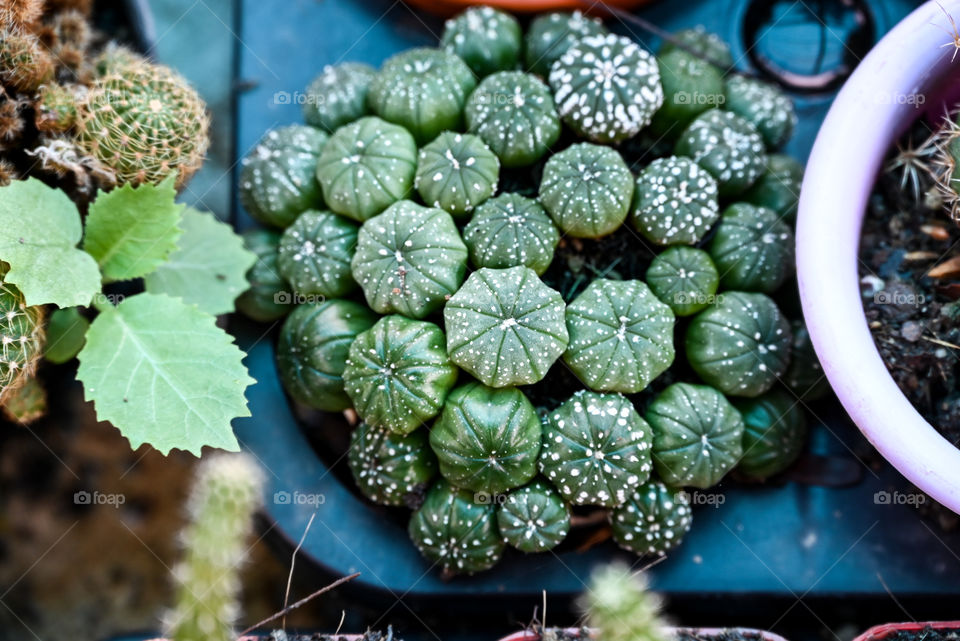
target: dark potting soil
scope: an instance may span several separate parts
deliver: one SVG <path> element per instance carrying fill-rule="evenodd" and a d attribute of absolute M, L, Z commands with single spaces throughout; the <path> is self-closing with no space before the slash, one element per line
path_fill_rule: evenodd
<path fill-rule="evenodd" d="M 315 634 L 307 634 L 287 635 L 283 630 L 276 630 L 267 637 L 263 637 L 264 640 L 275 641 L 347 641 L 348 637 L 343 635 Z M 386 632 L 380 631 L 368 631 L 363 634 L 361 641 L 401 641 L 400 637 L 394 635 L 392 628 L 388 628 Z"/>
<path fill-rule="evenodd" d="M 960 630 L 956 629 L 936 629 L 930 626 L 926 626 L 922 630 L 916 631 L 898 630 L 882 639 L 882 641 L 960 641 Z"/>
<path fill-rule="evenodd" d="M 680 628 L 673 637 L 674 641 L 760 641 L 764 638 L 757 632 L 732 628 L 719 631 L 715 634 L 700 634 L 696 629 L 688 628 Z M 561 629 L 549 628 L 544 630 L 540 637 L 541 641 L 582 641 L 586 639 L 593 641 L 602 641 L 604 640 L 591 634 L 589 628 L 567 629 Z M 930 639 L 930 641 L 958 641 L 954 638 L 949 639 Z"/>

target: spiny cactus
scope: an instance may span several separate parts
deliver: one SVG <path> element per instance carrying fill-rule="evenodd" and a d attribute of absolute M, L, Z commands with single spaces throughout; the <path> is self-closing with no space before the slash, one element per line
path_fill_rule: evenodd
<path fill-rule="evenodd" d="M 238 613 L 239 567 L 246 555 L 246 539 L 252 529 L 252 515 L 259 502 L 263 480 L 261 470 L 248 455 L 221 454 L 201 460 L 188 503 L 190 521 L 184 533 L 185 557 L 173 572 L 178 584 L 175 606 L 165 621 L 166 637 L 175 641 L 232 641 L 237 637 L 232 627 Z"/>
<path fill-rule="evenodd" d="M 37 37 L 29 33 L 19 33 L 10 29 L 0 30 L 0 81 L 6 88 L 23 92 L 33 92 L 44 82 L 52 78 L 55 64 Z"/>
<path fill-rule="evenodd" d="M 22 31 L 33 25 L 40 17 L 44 8 L 44 0 L 5 0 L 0 5 L 0 29 L 7 29 L 13 31 Z"/>
<path fill-rule="evenodd" d="M 76 123 L 77 115 L 78 96 L 86 92 L 81 86 L 68 86 L 52 83 L 41 87 L 35 105 L 35 123 L 38 130 L 47 133 L 60 133 L 68 131 Z"/>
<path fill-rule="evenodd" d="M 934 189 L 937 199 L 944 209 L 954 221 L 960 222 L 960 112 L 954 112 L 944 118 L 943 125 L 936 135 L 935 142 L 936 151 L 931 162 L 931 171 L 934 178 Z"/>
<path fill-rule="evenodd" d="M 5 263 L 0 263 L 0 403 L 4 402 L 8 396 L 20 387 L 35 371 L 37 363 L 42 354 L 44 335 L 44 313 L 41 307 L 27 306 L 24 297 L 14 285 L 3 282 L 7 269 Z"/>
<path fill-rule="evenodd" d="M 79 111 L 77 140 L 83 150 L 113 172 L 120 184 L 158 183 L 172 173 L 178 173 L 177 186 L 182 186 L 200 167 L 209 142 L 207 133 L 209 120 L 202 100 L 183 78 L 168 68 L 147 63 L 138 63 L 116 69 L 96 81 Z"/>
<path fill-rule="evenodd" d="M 578 603 L 586 617 L 587 626 L 595 630 L 595 638 L 605 641 L 668 641 L 670 638 L 660 617 L 661 601 L 657 594 L 648 591 L 648 580 L 642 572 L 634 572 L 627 564 L 617 562 L 597 569 L 592 576 L 590 587 L 580 598 Z"/>

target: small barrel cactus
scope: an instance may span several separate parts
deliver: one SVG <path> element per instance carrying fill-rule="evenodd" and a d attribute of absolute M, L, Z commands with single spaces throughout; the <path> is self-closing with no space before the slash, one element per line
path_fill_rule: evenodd
<path fill-rule="evenodd" d="M 792 221 L 796 217 L 799 200 L 799 195 L 803 178 L 803 167 L 799 162 L 788 156 L 781 154 L 772 154 L 767 157 L 765 173 L 740 197 L 743 201 L 773 210 L 780 216 Z"/>
<path fill-rule="evenodd" d="M 653 431 L 653 461 L 658 476 L 671 486 L 692 486 L 705 489 L 717 484 L 738 462 L 742 453 L 744 423 L 739 413 L 723 394 L 709 386 L 675 383 L 668 387 L 651 402 L 645 415 Z"/>
<path fill-rule="evenodd" d="M 497 157 L 481 139 L 473 135 L 450 132 L 445 132 L 420 150 L 415 178 L 415 185 L 423 201 L 432 206 L 446 211 L 456 217 L 463 217 L 473 211 L 475 207 L 492 196 L 496 191 L 499 174 L 500 163 Z"/>
<path fill-rule="evenodd" d="M 305 121 L 309 125 L 331 132 L 368 114 L 369 109 L 367 99 L 369 87 L 377 71 L 365 63 L 345 62 L 339 64 L 326 66 L 307 88 L 303 111 Z"/>
<path fill-rule="evenodd" d="M 690 51 L 708 60 L 722 71 L 726 71 L 733 68 L 735 63 L 729 45 L 718 35 L 705 30 L 701 25 L 694 28 L 686 29 L 676 32 L 672 36 L 673 42 L 669 42 L 665 42 L 660 51 L 660 55 L 665 55 L 677 50 Z M 674 42 L 681 44 L 686 48 L 682 49 L 678 46 Z"/>
<path fill-rule="evenodd" d="M 780 148 L 790 137 L 797 122 L 797 118 L 792 101 L 776 86 L 751 77 L 735 74 L 728 77 L 726 81 L 726 109 L 742 117 L 753 126 L 761 135 L 767 148 L 773 150 Z"/>
<path fill-rule="evenodd" d="M 0 408 L 7 419 L 22 425 L 30 424 L 46 415 L 48 407 L 48 399 L 46 390 L 41 380 L 35 376 L 25 377 L 19 386 L 3 395 L 3 399 L 0 403 Z"/>
<path fill-rule="evenodd" d="M 469 131 L 481 137 L 500 159 L 504 167 L 521 167 L 531 165 L 545 155 L 560 136 L 561 126 L 549 88 L 535 76 L 516 71 L 504 71 L 492 75 L 483 80 L 469 97 L 465 107 L 466 126 Z"/>
<path fill-rule="evenodd" d="M 560 114 L 569 127 L 587 139 L 602 143 L 620 142 L 634 136 L 649 123 L 654 114 L 662 105 L 664 96 L 657 64 L 653 56 L 630 39 L 616 34 L 586 36 L 575 42 L 551 67 L 549 79 Z"/>
<path fill-rule="evenodd" d="M 632 226 L 647 239 L 659 245 L 696 244 L 704 237 L 719 217 L 718 188 L 716 181 L 709 173 L 694 162 L 687 158 L 671 156 L 654 160 L 637 177 L 631 214 Z"/>
<path fill-rule="evenodd" d="M 559 293 L 542 283 L 533 271 L 525 267 L 514 267 L 506 269 L 482 268 L 474 272 L 446 304 L 444 312 L 448 351 L 452 360 L 485 384 L 494 387 L 536 383 L 543 378 L 551 366 L 566 349 L 569 336 L 564 319 L 565 305 Z"/>
<path fill-rule="evenodd" d="M 539 192 L 539 199 L 560 229 L 567 234 L 576 237 L 597 238 L 611 233 L 621 226 L 629 212 L 634 191 L 634 179 L 624 160 L 617 151 L 609 147 L 587 143 L 578 143 L 550 157 L 545 166 Z"/>
<path fill-rule="evenodd" d="M 359 226 L 351 220 L 328 211 L 307 210 L 298 216 L 292 225 L 285 230 L 279 242 L 277 263 L 282 277 L 289 283 L 296 294 L 306 296 L 341 297 L 356 289 L 357 285 L 351 273 L 351 261 L 357 241 Z"/>
<path fill-rule="evenodd" d="M 549 74 L 552 65 L 558 59 L 579 39 L 588 36 L 606 35 L 608 31 L 599 19 L 586 16 L 579 10 L 572 12 L 555 12 L 538 15 L 530 23 L 525 39 L 525 65 L 530 72 L 545 77 Z"/>
<path fill-rule="evenodd" d="M 208 131 L 209 121 L 204 103 L 195 90 L 180 75 L 165 67 L 144 62 L 119 69 L 95 81 L 79 111 L 76 138 L 82 150 L 115 174 L 118 183 L 158 183 L 173 173 L 177 173 L 177 185 L 182 186 L 200 168 L 209 144 Z"/>
<path fill-rule="evenodd" d="M 34 306 L 27 306 L 22 294 L 14 285 L 4 281 L 7 270 L 5 263 L 0 263 L 0 403 L 4 402 L 8 397 L 33 376 L 44 348 L 44 311 L 42 307 Z"/>
<path fill-rule="evenodd" d="M 639 280 L 617 281 L 606 279 L 596 279 L 567 307 L 566 316 L 569 344 L 563 356 L 564 361 L 584 384 L 592 390 L 631 393 L 640 392 L 654 379 L 669 368 L 675 357 L 673 342 L 674 315 L 668 306 L 659 301 L 647 285 Z"/>
<path fill-rule="evenodd" d="M 387 428 L 399 434 L 408 434 L 438 414 L 457 379 L 458 369 L 450 362 L 445 349 L 443 332 L 433 323 L 409 319 L 398 315 L 382 317 L 371 329 L 359 335 L 351 346 L 343 375 L 346 390 L 358 414 L 368 423 Z"/>
<path fill-rule="evenodd" d="M 316 165 L 316 175 L 321 185 L 327 206 L 335 212 L 362 222 L 378 214 L 395 202 L 408 197 L 412 190 L 417 160 L 417 150 L 415 140 L 404 128 L 371 116 L 363 118 L 340 128 L 331 136 Z"/>
<path fill-rule="evenodd" d="M 799 401 L 791 395 L 778 388 L 756 398 L 736 400 L 735 405 L 742 416 L 745 427 L 743 438 L 743 454 L 737 467 L 739 473 L 749 478 L 762 480 L 786 470 L 799 456 L 806 441 L 807 428 L 805 415 Z"/>
<path fill-rule="evenodd" d="M 629 400 L 619 394 L 601 394 L 581 389 L 549 415 L 545 419 L 543 446 L 540 458 L 541 472 L 559 491 L 566 500 L 576 505 L 599 505 L 612 507 L 623 504 L 637 487 L 648 479 L 652 468 L 650 454 L 653 435 L 651 428 L 637 412 Z"/>
<path fill-rule="evenodd" d="M 362 421 L 356 428 L 351 437 L 348 453 L 349 466 L 357 486 L 366 497 L 379 504 L 399 506 L 414 505 L 437 473 L 437 461 L 429 445 L 428 435 L 425 430 L 417 430 L 407 435 L 400 435 L 387 428 L 372 426 Z"/>
<path fill-rule="evenodd" d="M 723 79 L 718 69 L 709 63 L 685 51 L 676 49 L 658 56 L 658 63 L 664 95 L 664 103 L 656 113 L 650 124 L 651 133 L 671 139 L 676 139 L 695 117 L 709 109 L 723 104 L 725 99 Z"/>
<path fill-rule="evenodd" d="M 385 120 L 401 125 L 411 132 L 418 143 L 424 144 L 432 140 L 443 130 L 462 130 L 462 115 L 465 102 L 477 84 L 473 73 L 466 63 L 457 56 L 446 51 L 422 47 L 401 52 L 386 60 L 369 87 L 368 101 L 375 113 Z"/>
<path fill-rule="evenodd" d="M 0 84 L 15 91 L 26 92 L 34 92 L 44 83 L 53 79 L 54 71 L 54 61 L 45 46 L 35 35 L 17 30 L 15 31 L 0 25 Z"/>
<path fill-rule="evenodd" d="M 625 504 L 613 510 L 610 515 L 611 528 L 614 541 L 620 546 L 637 554 L 661 556 L 680 544 L 692 525 L 692 513 L 689 496 L 682 490 L 672 490 L 658 480 L 653 480 L 637 488 Z"/>
<path fill-rule="evenodd" d="M 679 246 L 669 248 L 655 257 L 646 273 L 646 281 L 653 292 L 662 302 L 668 305 L 676 316 L 690 316 L 703 310 L 713 302 L 719 285 L 719 274 L 708 253 L 702 250 L 690 247 Z"/>
<path fill-rule="evenodd" d="M 697 117 L 681 135 L 675 147 L 675 154 L 691 158 L 710 173 L 717 180 L 720 196 L 725 198 L 735 196 L 746 190 L 761 176 L 765 169 L 765 149 L 762 137 L 750 123 L 732 112 L 710 109 Z"/>
<path fill-rule="evenodd" d="M 522 32 L 518 21 L 511 15 L 487 6 L 481 6 L 470 8 L 446 22 L 440 44 L 443 49 L 462 58 L 477 76 L 482 77 L 498 71 L 514 69 L 518 64 L 522 47 Z"/>
<path fill-rule="evenodd" d="M 830 386 L 813 346 L 809 333 L 803 321 L 796 320 L 791 323 L 792 335 L 792 345 L 790 363 L 782 381 L 794 392 L 798 398 L 804 401 L 812 401 L 821 398 L 830 391 Z"/>
<path fill-rule="evenodd" d="M 541 424 L 533 405 L 520 390 L 514 388 L 496 389 L 473 382 L 457 388 L 448 397 L 442 413 L 430 431 L 430 443 L 439 460 L 441 474 L 454 485 L 473 491 L 495 495 L 527 483 L 537 473 L 537 459 L 541 446 Z"/>
<path fill-rule="evenodd" d="M 565 539 L 570 529 L 570 508 L 550 485 L 539 479 L 527 485 L 513 491 L 503 499 L 497 510 L 497 521 L 499 530 L 505 542 L 515 548 L 526 553 L 544 552 L 553 548 Z"/>
<path fill-rule="evenodd" d="M 257 260 L 245 275 L 250 287 L 239 296 L 236 302 L 237 309 L 251 319 L 261 322 L 271 322 L 284 316 L 290 309 L 292 298 L 289 285 L 280 274 L 278 263 L 278 249 L 281 235 L 274 230 L 252 229 L 243 233 L 244 246 L 257 256 Z"/>
<path fill-rule="evenodd" d="M 347 363 L 348 350 L 356 337 L 374 325 L 377 316 L 366 307 L 353 301 L 332 299 L 324 302 L 300 305 L 294 308 L 282 327 L 277 348 L 277 362 L 283 386 L 296 401 L 314 408 L 329 411 L 339 411 L 350 407 L 351 402 L 344 388 L 343 374 Z"/>
<path fill-rule="evenodd" d="M 708 250 L 720 274 L 721 283 L 724 289 L 770 293 L 776 291 L 792 272 L 794 264 L 794 239 L 790 227 L 772 210 L 744 203 L 734 203 L 723 212 L 720 223 L 708 246 Z"/>
<path fill-rule="evenodd" d="M 515 193 L 503 193 L 479 206 L 470 221 L 463 230 L 463 239 L 467 246 L 472 264 L 477 268 L 486 267 L 498 269 L 520 266 L 530 267 L 540 276 L 548 268 L 553 259 L 555 249 L 560 240 L 559 232 L 540 203 L 533 199 Z"/>
<path fill-rule="evenodd" d="M 687 358 L 692 367 L 704 381 L 729 395 L 755 397 L 767 391 L 787 369 L 792 338 L 789 324 L 773 301 L 762 293 L 723 292 L 714 305 L 695 316 L 687 329 L 685 340 Z"/>
<path fill-rule="evenodd" d="M 490 499 L 480 502 L 472 492 L 454 487 L 440 479 L 427 494 L 422 506 L 413 514 L 408 527 L 409 535 L 422 554 L 431 562 L 440 565 L 447 574 L 466 573 L 470 574 L 487 569 L 495 565 L 502 555 L 504 545 L 497 529 L 495 507 Z"/>
<path fill-rule="evenodd" d="M 239 194 L 240 202 L 251 216 L 267 225 L 284 228 L 291 224 L 300 213 L 308 209 L 323 207 L 322 191 L 315 175 L 318 159 L 328 140 L 327 134 L 312 127 L 294 125 L 269 131 L 243 161 L 239 179 Z"/>
<path fill-rule="evenodd" d="M 55 83 L 49 83 L 41 86 L 38 91 L 37 100 L 35 104 L 35 123 L 38 130 L 47 133 L 64 133 L 73 128 L 76 123 L 80 101 L 85 89 L 78 86 L 67 86 Z"/>
<path fill-rule="evenodd" d="M 458 289 L 463 281 L 467 264 L 467 250 L 451 216 L 443 210 L 426 207 L 405 200 L 394 204 L 381 214 L 365 222 L 361 228 L 352 262 L 353 277 L 360 285 L 371 308 L 382 314 L 398 313 L 415 318 L 422 318 L 439 309 Z"/>

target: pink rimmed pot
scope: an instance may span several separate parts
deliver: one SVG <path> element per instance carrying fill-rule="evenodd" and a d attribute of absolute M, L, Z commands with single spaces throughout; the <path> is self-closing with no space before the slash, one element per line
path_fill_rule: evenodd
<path fill-rule="evenodd" d="M 754 637 L 760 641 L 786 641 L 783 637 L 767 631 L 745 628 L 702 628 L 668 627 L 667 632 L 674 635 L 678 633 L 689 633 L 698 638 L 706 640 L 721 637 L 730 632 L 740 633 L 745 636 Z M 541 635 L 535 630 L 522 630 L 501 638 L 500 641 L 541 641 Z M 574 638 L 581 638 L 582 628 L 563 628 L 562 631 Z M 594 634 L 593 629 L 587 629 L 588 633 Z"/>
<path fill-rule="evenodd" d="M 901 632 L 905 632 L 918 635 L 928 628 L 940 631 L 947 631 L 960 630 L 960 621 L 938 621 L 934 622 L 923 622 L 891 623 L 874 626 L 855 638 L 854 641 L 884 641 L 892 635 Z"/>
<path fill-rule="evenodd" d="M 960 52 L 955 63 L 950 14 L 960 23 L 960 0 L 928 1 L 904 19 L 873 48 L 842 87 L 821 127 L 809 159 L 801 192 L 797 228 L 798 279 L 806 324 L 827 378 L 849 415 L 879 452 L 916 486 L 953 511 L 960 513 L 960 451 L 943 438 L 913 407 L 890 376 L 869 331 L 861 301 L 858 271 L 858 254 L 862 224 L 870 194 L 889 147 L 917 117 L 942 112 L 946 98 L 956 98 L 960 79 Z"/>

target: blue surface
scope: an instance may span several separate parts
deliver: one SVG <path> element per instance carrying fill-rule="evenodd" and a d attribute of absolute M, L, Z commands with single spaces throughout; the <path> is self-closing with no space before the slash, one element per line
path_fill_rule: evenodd
<path fill-rule="evenodd" d="M 745 487 L 728 484 L 721 488 L 726 500 L 719 508 L 704 506 L 695 511 L 695 524 L 684 545 L 652 570 L 655 588 L 673 594 L 766 594 L 784 597 L 831 595 L 887 595 L 886 587 L 896 595 L 960 595 L 960 536 L 944 536 L 909 507 L 875 504 L 874 493 L 906 485 L 888 466 L 880 465 L 878 473 L 862 468 L 862 481 L 849 488 L 827 488 L 790 483 L 776 487 Z M 515 556 L 492 571 L 446 583 L 420 558 L 401 524 L 383 518 L 330 475 L 302 435 L 276 377 L 273 361 L 273 334 L 263 335 L 265 328 L 244 324 L 236 328 L 243 347 L 249 349 L 248 366 L 258 382 L 248 393 L 254 418 L 235 422 L 238 438 L 268 467 L 268 512 L 288 539 L 298 540 L 315 508 L 309 505 L 277 504 L 271 500 L 275 491 L 321 494 L 326 498 L 303 545 L 304 555 L 337 575 L 361 571 L 360 583 L 401 595 L 474 594 L 532 595 L 545 588 L 555 595 L 579 593 L 592 565 L 619 553 L 608 543 L 581 554 Z M 434 43 L 440 29 L 438 20 L 417 15 L 404 5 L 377 1 L 354 3 L 338 0 L 243 0 L 239 80 L 255 85 L 238 100 L 238 153 L 245 154 L 268 128 L 301 121 L 296 97 L 323 65 L 357 59 L 377 66 L 390 54 L 408 47 Z M 663 2 L 644 12 L 644 17 L 669 30 L 702 24 L 733 43 L 736 58 L 745 54 L 739 31 L 745 2 L 703 0 L 680 3 Z M 826 423 L 814 428 L 810 451 L 854 461 L 849 447 L 865 448 L 858 433 L 833 402 L 815 408 Z M 802 121 L 787 152 L 805 159 L 831 95 L 796 97 Z M 875 1 L 873 14 L 878 34 L 888 30 L 914 3 Z M 789 14 L 766 36 L 784 40 L 796 24 Z M 241 211 L 238 223 L 244 228 L 250 221 Z M 644 36 L 639 39 L 654 49 L 658 44 Z M 811 34 L 795 34 L 799 42 Z"/>

